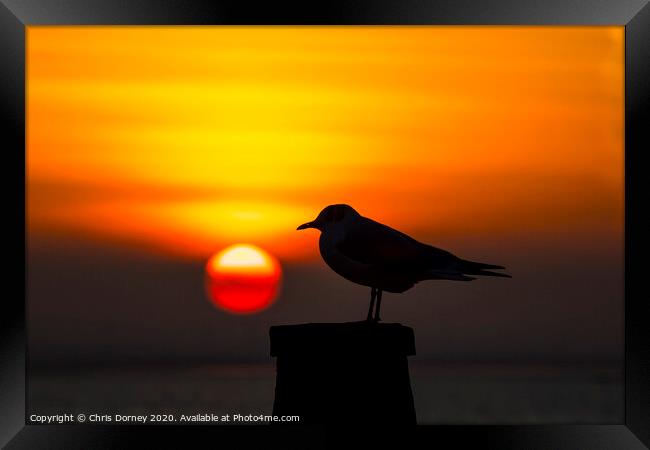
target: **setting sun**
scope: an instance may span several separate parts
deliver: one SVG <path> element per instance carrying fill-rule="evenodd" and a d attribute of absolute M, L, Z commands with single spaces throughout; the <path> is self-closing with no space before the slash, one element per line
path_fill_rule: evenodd
<path fill-rule="evenodd" d="M 209 298 L 215 305 L 229 312 L 242 314 L 258 312 L 270 306 L 277 296 L 281 277 L 281 268 L 279 262 L 272 256 L 261 248 L 248 244 L 237 244 L 226 248 L 210 258 L 206 266 L 206 287 Z"/>

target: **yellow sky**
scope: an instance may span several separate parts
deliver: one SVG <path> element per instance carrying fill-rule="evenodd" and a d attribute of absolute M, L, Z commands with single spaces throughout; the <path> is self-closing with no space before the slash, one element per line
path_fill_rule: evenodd
<path fill-rule="evenodd" d="M 62 235 L 147 247 L 179 255 L 203 257 L 235 242 L 251 242 L 286 260 L 315 256 L 313 236 L 294 232 L 297 225 L 311 219 L 328 203 L 348 202 L 362 212 L 425 239 L 467 233 L 504 236 L 524 230 L 533 238 L 544 233 L 563 233 L 567 239 L 587 232 L 604 239 L 623 233 L 623 27 L 27 27 L 28 132 L 27 137 L 28 208 L 29 234 L 54 239 Z"/>

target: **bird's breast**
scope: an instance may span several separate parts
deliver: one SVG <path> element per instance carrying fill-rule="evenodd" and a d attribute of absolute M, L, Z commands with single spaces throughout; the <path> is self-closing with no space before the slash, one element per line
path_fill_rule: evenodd
<path fill-rule="evenodd" d="M 337 240 L 336 236 L 332 237 L 322 232 L 319 242 L 319 247 L 321 255 L 326 264 L 337 274 L 350 281 L 364 286 L 381 288 L 389 292 L 401 292 L 413 286 L 413 281 L 403 278 L 400 274 L 387 272 L 378 267 L 360 262 L 349 258 L 338 250 L 337 244 L 342 241 Z"/>
<path fill-rule="evenodd" d="M 329 267 L 340 275 L 349 279 L 362 271 L 364 265 L 348 258 L 338 250 L 338 245 L 342 240 L 344 236 L 338 236 L 332 233 L 322 233 L 319 242 L 319 247 L 320 253 L 323 259 Z M 359 281 L 351 280 L 357 282 Z"/>

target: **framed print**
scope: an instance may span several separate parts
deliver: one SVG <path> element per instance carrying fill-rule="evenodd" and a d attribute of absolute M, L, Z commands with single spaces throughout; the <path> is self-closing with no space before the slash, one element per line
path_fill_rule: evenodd
<path fill-rule="evenodd" d="M 650 447 L 648 306 L 643 294 L 645 178 L 640 158 L 647 145 L 650 8 L 643 2 L 503 2 L 442 4 L 430 2 L 287 5 L 232 2 L 141 2 L 125 7 L 112 2 L 2 1 L 3 106 L 7 163 L 11 255 L 2 331 L 2 444 L 10 448 L 122 448 L 129 446 L 179 447 L 193 441 L 240 435 L 324 440 L 319 424 L 387 430 L 400 426 L 431 441 L 495 448 L 645 448 Z"/>

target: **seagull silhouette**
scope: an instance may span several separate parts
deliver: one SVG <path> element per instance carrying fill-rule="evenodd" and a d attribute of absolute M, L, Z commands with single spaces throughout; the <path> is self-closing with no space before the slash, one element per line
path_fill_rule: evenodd
<path fill-rule="evenodd" d="M 447 251 L 422 243 L 399 231 L 368 218 L 362 216 L 350 206 L 345 204 L 336 204 L 325 207 L 315 220 L 301 225 L 296 230 L 311 228 L 320 230 L 319 248 L 322 258 L 331 269 L 348 280 L 371 288 L 371 297 L 367 320 L 376 322 L 380 321 L 380 308 L 383 291 L 394 293 L 402 293 L 411 288 L 418 282 L 426 280 L 445 280 L 468 281 L 476 279 L 467 275 L 506 277 L 511 278 L 509 274 L 494 272 L 487 269 L 506 269 L 502 266 L 469 261 L 459 258 Z M 376 298 L 376 307 L 373 318 L 373 309 Z"/>

